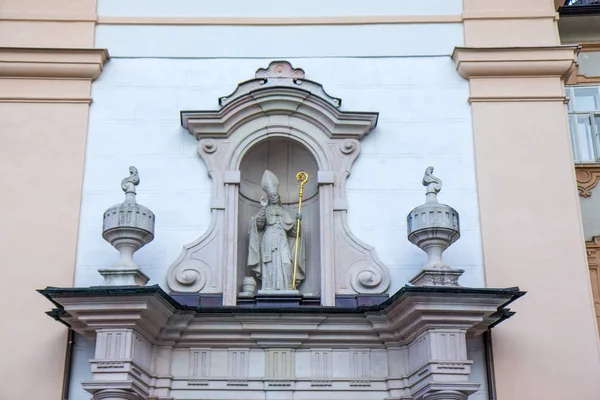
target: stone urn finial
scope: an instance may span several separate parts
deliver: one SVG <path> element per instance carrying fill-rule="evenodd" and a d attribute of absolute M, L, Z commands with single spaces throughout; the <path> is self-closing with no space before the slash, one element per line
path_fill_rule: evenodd
<path fill-rule="evenodd" d="M 442 253 L 460 237 L 459 218 L 458 212 L 449 206 L 438 202 L 437 196 L 442 187 L 442 181 L 433 175 L 434 167 L 429 166 L 426 170 L 422 183 L 426 188 L 426 200 L 424 204 L 413 209 L 407 216 L 408 240 L 423 250 L 428 255 L 428 261 L 422 268 L 421 272 L 410 281 L 415 286 L 459 286 L 458 279 L 464 271 L 451 268 L 442 261 Z"/>
<path fill-rule="evenodd" d="M 131 165 L 129 169 L 130 175 L 122 180 L 121 187 L 126 196 L 123 203 L 112 206 L 104 213 L 102 237 L 120 252 L 120 259 L 112 268 L 99 269 L 100 274 L 105 278 L 105 285 L 145 285 L 149 278 L 140 269 L 133 259 L 133 254 L 142 247 L 153 240 L 154 234 L 155 216 L 148 208 L 136 203 L 136 187 L 140 181 L 137 169 Z"/>

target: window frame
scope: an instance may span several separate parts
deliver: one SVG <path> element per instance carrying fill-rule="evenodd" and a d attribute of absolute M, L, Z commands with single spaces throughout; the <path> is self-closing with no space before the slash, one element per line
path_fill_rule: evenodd
<path fill-rule="evenodd" d="M 567 104 L 568 120 L 573 155 L 575 163 L 600 163 L 600 85 L 596 84 L 590 85 L 566 85 L 567 96 L 569 100 Z M 598 104 L 596 105 L 596 109 L 590 110 L 576 110 L 575 107 L 577 101 L 576 90 L 583 88 L 594 88 L 597 93 Z M 592 156 L 583 158 L 581 153 L 580 138 L 583 136 L 579 130 L 579 120 L 582 116 L 588 118 L 590 129 L 589 133 L 584 133 L 591 144 L 586 144 Z M 577 131 L 574 132 L 574 126 Z"/>

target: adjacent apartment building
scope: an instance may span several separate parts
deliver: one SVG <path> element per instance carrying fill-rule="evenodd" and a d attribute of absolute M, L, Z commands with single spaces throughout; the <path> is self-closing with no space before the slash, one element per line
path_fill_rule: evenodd
<path fill-rule="evenodd" d="M 598 249 L 599 243 L 597 238 L 600 234 L 600 216 L 597 196 L 593 196 L 600 171 L 598 162 L 599 158 L 600 110 L 600 37 L 600 3 L 592 1 L 578 1 L 561 8 L 559 27 L 562 43 L 567 44 L 578 43 L 580 47 L 577 66 L 567 81 L 567 95 L 571 99 L 568 105 L 569 123 L 572 140 L 578 190 L 580 197 L 583 224 L 596 316 L 600 322 L 600 277 L 598 269 Z"/>
<path fill-rule="evenodd" d="M 330 0 L 285 4 L 268 0 L 126 0 L 0 0 L 0 197 L 4 319 L 0 398 L 81 400 L 278 399 L 458 400 L 593 399 L 600 397 L 600 357 L 598 336 L 600 204 L 596 186 L 600 178 L 600 61 L 599 6 L 592 1 L 383 0 L 374 2 Z"/>

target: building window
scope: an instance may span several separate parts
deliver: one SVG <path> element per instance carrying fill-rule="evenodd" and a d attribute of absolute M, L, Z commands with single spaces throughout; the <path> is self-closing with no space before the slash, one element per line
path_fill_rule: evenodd
<path fill-rule="evenodd" d="M 599 139 L 600 129 L 600 86 L 575 86 L 567 87 L 567 94 L 570 99 L 568 106 L 569 122 L 575 162 L 595 162 L 600 161 L 600 143 Z"/>

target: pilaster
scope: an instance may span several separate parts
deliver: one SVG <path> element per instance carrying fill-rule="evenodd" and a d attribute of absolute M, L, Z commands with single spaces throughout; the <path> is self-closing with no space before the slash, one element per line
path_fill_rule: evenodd
<path fill-rule="evenodd" d="M 493 1 L 463 0 L 463 20 L 465 36 L 465 45 L 477 47 L 486 46 L 496 46 L 494 47 L 553 45 L 559 43 L 559 36 L 556 24 L 558 16 L 552 0 L 531 0 L 527 1 L 511 0 L 499 2 Z"/>
<path fill-rule="evenodd" d="M 530 397 L 531 387 L 536 387 L 535 396 L 541 398 L 573 397 L 584 398 L 598 396 L 600 384 L 594 377 L 600 374 L 600 358 L 597 351 L 597 336 L 585 262 L 584 245 L 567 118 L 564 82 L 576 64 L 577 46 L 560 46 L 554 15 L 555 11 L 550 1 L 535 0 L 529 1 L 486 2 L 466 0 L 464 4 L 466 47 L 456 48 L 453 55 L 458 73 L 469 81 L 477 182 L 486 283 L 488 287 L 500 287 L 515 279 L 532 294 L 518 306 L 518 311 L 526 316 L 511 323 L 510 330 L 503 326 L 494 329 L 494 365 L 497 397 L 515 400 L 524 400 Z M 545 317 L 544 306 L 553 303 L 553 316 L 564 321 L 558 325 Z M 554 294 L 557 281 L 561 282 L 561 292 L 569 295 L 567 300 L 556 303 Z M 592 383 L 575 388 L 563 382 L 582 380 Z M 474 13 L 482 13 L 480 20 L 468 20 Z M 568 365 L 580 365 L 582 370 L 574 371 Z M 532 330 L 545 333 L 531 337 Z M 553 379 L 560 374 L 561 380 Z"/>
<path fill-rule="evenodd" d="M 4 223 L 12 227 L 11 234 L 3 237 L 3 265 L 19 265 L 17 276 L 13 276 L 10 267 L 3 271 L 11 282 L 4 291 L 5 298 L 19 297 L 19 304 L 28 304 L 27 326 L 34 331 L 43 333 L 26 337 L 27 345 L 5 353 L 0 374 L 12 383 L 2 387 L 2 398 L 61 398 L 67 340 L 65 327 L 48 323 L 33 292 L 40 280 L 59 285 L 71 285 L 73 281 L 80 210 L 91 81 L 98 76 L 108 56 L 106 50 L 93 50 L 97 0 L 1 0 L 0 5 L 0 120 L 2 124 L 0 135 L 0 170 L 19 172 L 15 174 L 2 174 L 1 185 L 11 190 L 0 199 L 0 208 L 12 211 L 2 216 Z M 22 329 L 5 329 L 0 334 L 1 343 L 22 343 L 24 339 Z M 27 251 L 20 238 L 34 231 L 45 239 L 37 243 L 35 252 Z M 22 309 L 17 307 L 5 310 L 5 318 L 23 320 Z M 42 358 L 45 362 L 31 362 Z"/>

